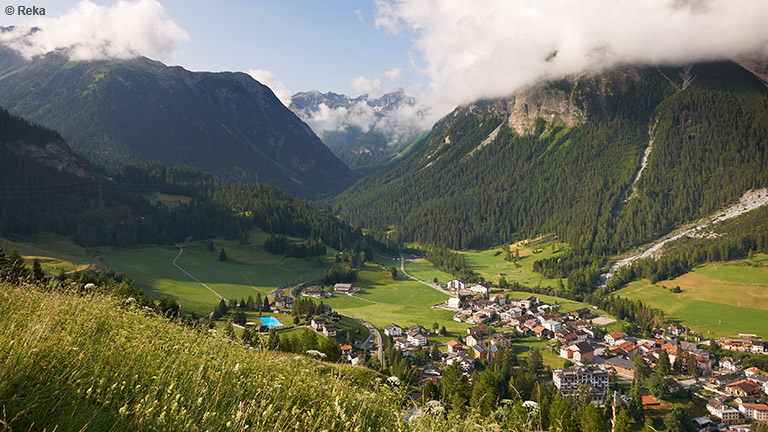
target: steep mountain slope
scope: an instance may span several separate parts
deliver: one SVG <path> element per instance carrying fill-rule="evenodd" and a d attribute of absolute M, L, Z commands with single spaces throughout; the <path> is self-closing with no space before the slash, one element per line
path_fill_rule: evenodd
<path fill-rule="evenodd" d="M 405 112 L 414 110 L 415 99 L 407 95 L 401 88 L 373 99 L 365 95 L 354 98 L 332 92 L 322 93 L 314 91 L 296 93 L 292 98 L 291 109 L 320 135 L 326 145 L 343 161 L 355 169 L 378 167 L 403 156 L 424 133 L 418 125 L 417 119 Z"/>
<path fill-rule="evenodd" d="M 564 240 L 598 254 L 615 252 L 659 237 L 686 221 L 694 220 L 738 199 L 747 189 L 768 186 L 768 88 L 754 75 L 732 62 L 696 64 L 688 68 L 619 68 L 594 76 L 578 76 L 538 85 L 510 97 L 460 107 L 436 124 L 432 131 L 404 161 L 361 180 L 332 202 L 335 211 L 356 223 L 371 226 L 398 225 L 406 240 L 441 242 L 457 248 L 477 247 L 543 232 L 556 232 Z M 632 197 L 632 186 L 640 168 L 643 154 L 651 141 L 653 145 Z"/>
<path fill-rule="evenodd" d="M 9 49 L 0 49 L 0 104 L 13 113 L 59 131 L 75 150 L 98 162 L 114 167 L 129 161 L 158 160 L 168 164 L 191 165 L 210 172 L 220 179 L 262 181 L 277 185 L 292 193 L 307 195 L 327 193 L 339 190 L 351 180 L 351 171 L 329 151 L 311 129 L 281 104 L 271 91 L 246 74 L 191 72 L 179 67 L 170 67 L 143 57 L 125 61 L 69 62 L 65 52 L 54 52 L 27 62 Z"/>

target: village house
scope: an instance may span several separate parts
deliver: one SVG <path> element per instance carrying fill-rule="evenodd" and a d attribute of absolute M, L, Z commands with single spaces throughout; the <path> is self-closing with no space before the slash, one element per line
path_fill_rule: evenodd
<path fill-rule="evenodd" d="M 487 360 L 488 358 L 488 354 L 486 350 L 479 345 L 471 345 L 471 350 L 474 358 L 477 359 L 483 360 L 483 359 Z"/>
<path fill-rule="evenodd" d="M 310 327 L 315 330 L 320 331 L 322 327 L 325 323 L 325 318 L 323 317 L 315 317 L 310 320 Z"/>
<path fill-rule="evenodd" d="M 340 348 L 343 355 L 346 355 L 352 352 L 353 348 L 351 345 L 342 345 Z"/>
<path fill-rule="evenodd" d="M 407 339 L 410 344 L 416 346 L 423 346 L 427 344 L 427 337 L 419 332 L 413 331 L 409 331 L 407 334 Z"/>
<path fill-rule="evenodd" d="M 568 313 L 568 317 L 569 315 L 572 319 L 576 319 L 578 320 L 582 319 L 586 320 L 594 318 L 594 316 L 589 309 L 585 308 L 575 310 Z"/>
<path fill-rule="evenodd" d="M 452 340 L 447 343 L 447 349 L 448 353 L 455 353 L 461 351 L 463 347 L 463 345 L 459 342 L 455 340 Z"/>
<path fill-rule="evenodd" d="M 627 357 L 632 357 L 638 353 L 638 347 L 633 343 L 629 341 L 624 341 L 611 347 L 610 351 L 617 356 Z"/>
<path fill-rule="evenodd" d="M 721 423 L 728 425 L 740 423 L 740 418 L 739 411 L 722 403 L 722 402 L 716 399 L 713 399 L 708 402 L 707 407 L 708 412 L 719 419 Z"/>
<path fill-rule="evenodd" d="M 490 294 L 490 287 L 488 284 L 482 283 L 477 283 L 479 284 L 475 284 L 470 287 L 470 291 L 474 293 L 478 293 L 486 295 Z"/>
<path fill-rule="evenodd" d="M 327 337 L 331 337 L 336 336 L 337 332 L 336 326 L 332 324 L 326 324 L 322 326 L 323 335 Z"/>
<path fill-rule="evenodd" d="M 616 373 L 618 375 L 624 378 L 630 379 L 634 379 L 635 367 L 633 361 L 624 358 L 618 357 L 613 357 L 606 360 L 604 364 L 600 366 L 606 369 L 613 369 Z"/>
<path fill-rule="evenodd" d="M 465 339 L 466 345 L 470 347 L 476 345 L 481 345 L 485 342 L 485 338 L 484 337 L 481 333 L 477 332 L 468 335 Z"/>
<path fill-rule="evenodd" d="M 604 339 L 607 344 L 612 346 L 613 345 L 619 343 L 619 341 L 623 341 L 627 336 L 627 335 L 621 332 L 612 332 L 612 333 L 605 334 Z"/>
<path fill-rule="evenodd" d="M 407 337 L 398 336 L 393 338 L 395 348 L 402 351 L 410 347 L 410 344 L 407 338 Z"/>
<path fill-rule="evenodd" d="M 748 377 L 752 376 L 753 375 L 758 375 L 762 373 L 762 372 L 759 368 L 755 367 L 751 367 L 744 370 L 744 375 Z"/>
<path fill-rule="evenodd" d="M 519 306 L 529 309 L 536 306 L 540 303 L 538 298 L 534 297 L 535 296 L 530 296 L 530 297 L 520 300 L 520 302 Z"/>
<path fill-rule="evenodd" d="M 493 302 L 500 306 L 502 306 L 506 305 L 506 296 L 502 294 L 497 294 L 493 296 L 492 295 L 491 299 Z"/>
<path fill-rule="evenodd" d="M 356 353 L 350 353 L 348 354 L 347 355 L 347 360 L 353 365 L 358 365 L 360 362 L 361 356 L 360 356 Z"/>
<path fill-rule="evenodd" d="M 384 327 L 384 333 L 388 336 L 392 337 L 401 336 L 402 334 L 402 329 L 394 323 L 391 323 Z"/>
<path fill-rule="evenodd" d="M 559 332 L 562 328 L 562 322 L 561 322 L 554 320 L 546 320 L 542 322 L 542 327 L 553 333 Z"/>
<path fill-rule="evenodd" d="M 724 387 L 731 384 L 741 380 L 741 375 L 737 373 L 727 373 L 715 375 L 709 378 L 709 381 L 719 387 Z"/>
<path fill-rule="evenodd" d="M 761 340 L 754 340 L 721 338 L 716 341 L 717 345 L 726 350 L 764 354 L 766 353 L 765 342 Z"/>
<path fill-rule="evenodd" d="M 764 404 L 739 404 L 739 411 L 744 414 L 745 418 L 752 419 L 758 422 L 768 422 L 768 405 Z"/>
<path fill-rule="evenodd" d="M 590 389 L 591 403 L 598 405 L 604 404 L 606 394 L 609 387 L 609 374 L 605 371 L 594 367 L 574 366 L 553 371 L 553 381 L 555 386 L 560 392 L 562 396 L 578 395 L 580 384 L 587 384 Z"/>
<path fill-rule="evenodd" d="M 336 283 L 334 286 L 334 291 L 335 293 L 344 294 L 348 294 L 346 295 L 352 294 L 358 291 L 359 289 L 354 287 L 351 283 Z"/>
<path fill-rule="evenodd" d="M 465 351 L 459 351 L 459 352 L 451 354 L 446 358 L 446 364 L 452 364 L 457 363 L 461 369 L 464 375 L 470 376 L 474 370 L 474 359 L 468 355 Z"/>
<path fill-rule="evenodd" d="M 460 278 L 456 279 L 454 279 L 448 282 L 448 289 L 454 291 L 458 292 L 462 290 L 466 290 L 469 288 L 470 284 L 467 280 Z"/>
<path fill-rule="evenodd" d="M 449 307 L 458 309 L 460 306 L 461 300 L 459 296 L 457 294 L 457 296 L 449 298 L 448 303 L 448 305 Z"/>
<path fill-rule="evenodd" d="M 668 327 L 668 331 L 670 335 L 677 336 L 681 335 L 685 332 L 686 328 L 679 324 L 673 324 Z"/>
<path fill-rule="evenodd" d="M 489 337 L 488 341 L 492 346 L 496 346 L 502 348 L 511 347 L 513 340 L 512 334 L 505 332 L 503 333 L 495 333 Z"/>
<path fill-rule="evenodd" d="M 732 395 L 737 396 L 753 396 L 758 395 L 763 392 L 762 386 L 748 380 L 741 380 L 728 385 L 725 388 L 726 392 Z"/>
<path fill-rule="evenodd" d="M 592 346 L 588 343 L 584 342 L 580 342 L 566 347 L 562 347 L 560 351 L 560 356 L 567 359 L 580 362 L 585 361 L 592 361 L 594 358 L 594 350 Z"/>
<path fill-rule="evenodd" d="M 734 359 L 731 357 L 724 357 L 719 361 L 719 365 L 721 369 L 734 372 L 738 372 L 742 370 L 743 366 L 742 361 L 738 359 Z"/>
<path fill-rule="evenodd" d="M 312 286 L 307 288 L 305 288 L 300 295 L 316 298 L 322 299 L 323 298 L 327 298 L 332 295 L 318 286 Z"/>

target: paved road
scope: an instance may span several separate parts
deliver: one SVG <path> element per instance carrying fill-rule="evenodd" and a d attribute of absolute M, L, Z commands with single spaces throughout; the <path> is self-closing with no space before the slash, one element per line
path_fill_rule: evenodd
<path fill-rule="evenodd" d="M 436 290 L 442 293 L 450 296 L 454 296 L 454 293 L 452 293 L 439 287 L 425 281 L 423 281 L 412 276 L 406 272 L 404 266 L 405 260 L 402 256 L 400 259 L 401 266 L 401 270 L 402 274 L 409 278 L 419 282 Z"/>
<path fill-rule="evenodd" d="M 188 272 L 176 263 L 177 261 L 182 254 L 184 249 L 184 245 L 176 245 L 180 248 L 178 255 L 174 258 L 173 263 L 174 266 L 192 279 L 200 284 L 206 288 L 220 299 L 227 300 L 217 292 L 201 281 Z"/>

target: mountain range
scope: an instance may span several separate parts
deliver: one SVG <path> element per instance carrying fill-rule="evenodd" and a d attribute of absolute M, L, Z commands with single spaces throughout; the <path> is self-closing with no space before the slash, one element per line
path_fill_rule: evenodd
<path fill-rule="evenodd" d="M 332 210 L 353 223 L 371 227 L 397 226 L 404 240 L 448 245 L 460 249 L 485 247 L 545 233 L 556 233 L 561 240 L 595 254 L 612 254 L 655 239 L 686 222 L 697 219 L 735 201 L 748 189 L 768 186 L 768 88 L 758 75 L 733 62 L 715 62 L 676 67 L 621 67 L 595 74 L 583 74 L 537 84 L 505 98 L 479 101 L 458 108 L 438 122 L 429 134 L 402 160 L 358 181 L 328 205 Z"/>
<path fill-rule="evenodd" d="M 323 93 L 316 91 L 300 92 L 293 95 L 289 108 L 310 125 L 336 155 L 353 169 L 369 169 L 382 166 L 405 155 L 425 133 L 419 122 L 421 115 L 416 107 L 416 99 L 400 88 L 384 94 L 377 98 L 373 98 L 366 94 L 354 98 L 341 94 L 331 92 Z"/>
<path fill-rule="evenodd" d="M 219 180 L 261 181 L 276 185 L 291 193 L 306 196 L 339 191 L 353 180 L 353 174 L 296 115 L 282 105 L 269 88 L 243 73 L 194 72 L 141 57 L 128 60 L 70 61 L 65 51 L 57 51 L 29 60 L 6 48 L 0 48 L 0 105 L 14 114 L 58 131 L 74 150 L 102 165 L 119 170 L 120 165 L 134 161 L 157 160 L 170 165 L 188 165 L 208 171 Z"/>

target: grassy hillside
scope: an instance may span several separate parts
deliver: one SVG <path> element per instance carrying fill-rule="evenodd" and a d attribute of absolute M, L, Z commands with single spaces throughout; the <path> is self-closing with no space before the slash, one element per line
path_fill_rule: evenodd
<path fill-rule="evenodd" d="M 617 293 L 623 297 L 642 301 L 650 306 L 663 310 L 670 318 L 679 320 L 696 331 L 710 337 L 735 336 L 739 333 L 756 333 L 768 338 L 768 255 L 758 254 L 755 259 L 713 263 L 701 266 L 688 273 L 674 279 L 652 284 L 646 278 L 633 282 Z M 672 293 L 673 287 L 680 287 L 681 293 Z"/>
<path fill-rule="evenodd" d="M 368 369 L 322 363 L 303 357 L 249 349 L 216 336 L 209 336 L 132 308 L 123 308 L 117 299 L 95 295 L 81 296 L 57 292 L 41 292 L 0 285 L 0 313 L 5 319 L 0 335 L 0 397 L 4 425 L 15 430 L 186 430 L 400 430 L 441 428 L 436 424 L 410 424 L 403 422 L 404 393 L 381 384 L 381 379 Z"/>
<path fill-rule="evenodd" d="M 7 238 L 0 238 L 0 245 L 7 254 L 14 248 L 18 249 L 25 260 L 31 262 L 35 259 L 39 260 L 43 269 L 47 274 L 57 275 L 61 269 L 66 272 L 85 269 L 90 261 L 89 255 L 84 248 L 71 242 L 70 238 L 50 233 L 33 236 L 11 236 Z"/>

